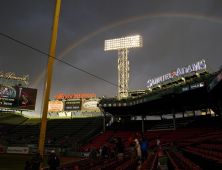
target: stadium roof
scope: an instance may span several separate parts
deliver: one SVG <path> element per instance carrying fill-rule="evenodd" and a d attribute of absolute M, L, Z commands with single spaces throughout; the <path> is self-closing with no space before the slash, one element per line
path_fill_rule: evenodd
<path fill-rule="evenodd" d="M 219 73 L 222 74 L 222 71 L 213 73 L 205 72 L 203 75 L 186 77 L 185 81 L 170 82 L 170 83 L 165 85 L 165 87 L 151 89 L 153 91 L 145 90 L 145 93 L 141 93 L 136 96 L 132 95 L 127 98 L 119 100 L 118 98 L 104 98 L 100 100 L 99 105 L 105 112 L 108 112 L 113 115 L 125 116 L 128 115 L 134 116 L 138 115 L 159 115 L 172 114 L 173 107 L 176 111 L 176 112 L 180 112 L 196 110 L 202 110 L 208 108 L 213 110 L 217 109 L 218 105 L 218 101 L 221 101 L 222 97 L 222 80 L 218 82 L 212 86 L 212 82 L 216 79 Z"/>

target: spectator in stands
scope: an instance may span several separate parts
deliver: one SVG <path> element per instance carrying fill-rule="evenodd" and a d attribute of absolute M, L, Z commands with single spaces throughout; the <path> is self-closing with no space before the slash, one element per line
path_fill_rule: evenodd
<path fill-rule="evenodd" d="M 32 166 L 32 170 L 39 170 L 40 163 L 43 162 L 43 159 L 41 155 L 40 154 L 39 150 L 36 150 L 36 154 L 32 157 L 31 162 Z"/>
<path fill-rule="evenodd" d="M 118 147 L 117 149 L 116 144 L 114 144 L 113 147 L 113 154 L 110 156 L 117 157 L 118 151 Z"/>
<path fill-rule="evenodd" d="M 26 163 L 25 170 L 31 170 L 31 165 L 30 161 L 26 161 Z"/>
<path fill-rule="evenodd" d="M 171 141 L 170 150 L 176 151 L 174 152 L 178 152 L 178 149 L 176 148 L 174 143 L 172 142 Z"/>
<path fill-rule="evenodd" d="M 60 165 L 60 160 L 55 153 L 54 149 L 53 151 L 52 149 L 50 156 L 49 154 L 48 161 L 47 162 L 49 166 L 49 170 L 55 170 L 58 168 L 56 167 Z"/>
<path fill-rule="evenodd" d="M 145 137 L 142 137 L 142 140 L 140 144 L 141 149 L 142 161 L 142 165 L 147 158 L 148 156 L 148 149 L 149 151 L 148 146 L 148 139 L 147 141 Z"/>
<path fill-rule="evenodd" d="M 61 157 L 62 155 L 63 149 L 61 148 L 59 148 L 59 153 Z"/>
<path fill-rule="evenodd" d="M 131 159 L 135 158 L 136 154 L 135 155 L 136 147 L 133 143 L 130 143 L 128 150 L 130 154 L 131 158 Z"/>
<path fill-rule="evenodd" d="M 64 140 L 61 140 L 61 145 L 63 148 L 64 144 Z"/>
<path fill-rule="evenodd" d="M 118 137 L 116 141 L 115 145 L 117 149 L 118 157 L 120 159 L 123 157 L 124 151 L 125 146 L 124 143 L 120 137 Z"/>
<path fill-rule="evenodd" d="M 135 139 L 136 146 L 137 156 L 140 157 L 141 160 L 141 149 L 140 144 L 138 140 L 139 139 Z"/>
<path fill-rule="evenodd" d="M 90 150 L 91 149 L 87 148 L 86 147 L 85 152 L 90 152 Z"/>
<path fill-rule="evenodd" d="M 97 153 L 95 149 L 96 148 L 91 147 L 90 154 L 89 153 L 89 158 L 91 158 L 92 159 L 97 157 Z"/>
<path fill-rule="evenodd" d="M 109 152 L 109 148 L 107 144 L 108 143 L 105 143 L 102 150 L 102 156 L 103 158 L 107 158 L 109 154 L 110 150 Z"/>
<path fill-rule="evenodd" d="M 102 156 L 102 147 L 100 147 L 99 151 L 99 155 Z"/>
<path fill-rule="evenodd" d="M 50 144 L 51 140 L 51 138 L 52 137 L 48 136 L 48 144 Z"/>
<path fill-rule="evenodd" d="M 158 148 L 160 144 L 160 140 L 157 135 L 157 146 Z"/>
<path fill-rule="evenodd" d="M 128 140 L 129 145 L 129 147 L 132 142 L 133 144 L 133 135 L 131 135 Z"/>
<path fill-rule="evenodd" d="M 62 156 L 66 155 L 65 154 L 66 149 L 64 148 L 62 148 Z"/>

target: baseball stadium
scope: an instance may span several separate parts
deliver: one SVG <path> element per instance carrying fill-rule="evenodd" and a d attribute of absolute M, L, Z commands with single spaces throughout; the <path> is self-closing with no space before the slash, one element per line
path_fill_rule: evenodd
<path fill-rule="evenodd" d="M 60 164 L 56 169 L 65 170 L 78 169 L 84 170 L 111 169 L 139 170 L 158 169 L 203 169 L 218 170 L 222 168 L 222 131 L 221 127 L 222 113 L 221 107 L 222 81 L 222 70 L 210 73 L 205 67 L 201 70 L 179 75 L 173 71 L 166 74 L 171 78 L 163 82 L 152 79 L 147 82 L 148 87 L 146 90 L 128 91 L 128 97 L 117 97 L 107 98 L 105 95 L 97 99 L 95 94 L 72 94 L 68 95 L 60 94 L 56 95 L 53 100 L 49 101 L 46 134 L 44 146 L 44 153 L 42 165 L 43 169 L 48 170 L 47 158 L 53 150 L 60 159 Z M 22 113 L 23 110 L 34 110 L 35 98 L 37 90 L 19 86 L 11 86 L 1 84 L 1 111 L 0 116 L 1 144 L 0 142 L 1 169 L 24 169 L 26 162 L 31 160 L 32 156 L 36 154 L 39 146 L 39 136 L 42 118 L 32 117 L 27 116 Z M 136 146 L 135 140 L 142 141 L 145 137 L 148 142 L 148 153 L 146 158 L 141 160 L 141 155 L 134 150 L 131 154 L 131 148 Z M 117 144 L 120 139 L 123 144 L 123 155 L 120 157 Z M 206 62 L 202 59 L 197 65 Z M 192 64 L 185 68 L 194 68 Z M 107 152 L 103 152 L 104 148 L 108 148 Z M 93 150 L 96 154 L 92 157 Z M 27 100 L 31 102 L 29 106 Z M 150 117 L 155 117 L 155 120 Z"/>
<path fill-rule="evenodd" d="M 118 91 L 115 97 L 108 97 L 104 94 L 98 98 L 95 93 L 65 94 L 61 91 L 51 100 L 49 100 L 57 31 L 60 1 L 56 5 L 52 31 L 52 38 L 48 58 L 48 65 L 46 73 L 46 85 L 44 90 L 43 111 L 41 117 L 33 117 L 25 115 L 25 111 L 35 111 L 36 103 L 37 89 L 27 87 L 29 76 L 17 77 L 12 72 L 6 73 L 0 72 L 0 170 L 101 170 L 222 170 L 222 67 L 217 71 L 213 71 L 204 59 L 189 64 L 185 61 L 183 68 L 175 68 L 167 73 L 158 77 L 147 80 L 147 89 L 129 91 L 129 64 L 128 57 L 129 49 L 143 47 L 142 39 L 139 35 L 109 40 L 105 40 L 105 51 L 118 50 Z"/>

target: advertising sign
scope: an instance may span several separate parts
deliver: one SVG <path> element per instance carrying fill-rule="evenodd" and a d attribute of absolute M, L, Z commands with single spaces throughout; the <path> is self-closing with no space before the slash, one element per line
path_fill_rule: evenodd
<path fill-rule="evenodd" d="M 22 82 L 27 85 L 29 84 L 29 80 L 28 82 L 29 78 L 29 75 L 24 75 L 23 77 L 19 77 L 15 76 L 15 73 L 11 72 L 4 73 L 3 71 L 0 71 L 0 78 L 6 79 L 7 81 L 10 80 L 16 80 Z"/>
<path fill-rule="evenodd" d="M 89 154 L 91 153 L 86 152 L 82 152 L 81 155 L 81 157 L 89 157 Z"/>
<path fill-rule="evenodd" d="M 37 89 L 26 88 L 17 86 L 12 86 L 2 85 L 4 86 L 0 86 L 0 107 L 3 108 L 9 109 L 24 110 L 35 110 L 36 99 L 37 93 Z"/>
<path fill-rule="evenodd" d="M 90 98 L 94 98 L 97 96 L 93 93 L 81 94 L 83 93 L 78 94 L 72 93 L 74 94 L 58 94 L 53 98 L 56 99 L 75 99 Z"/>
<path fill-rule="evenodd" d="M 189 65 L 185 67 L 179 68 L 178 68 L 175 70 L 171 72 L 166 74 L 159 77 L 157 77 L 153 79 L 149 79 L 147 82 L 147 88 L 150 88 L 161 83 L 163 83 L 168 80 L 171 80 L 179 76 L 183 76 L 190 73 L 199 71 L 204 70 L 206 70 L 206 67 L 205 60 L 200 60 L 202 61 L 199 61 L 195 63 Z"/>
<path fill-rule="evenodd" d="M 24 154 L 28 154 L 29 148 L 27 147 L 8 147 L 7 152 L 8 153 L 13 153 Z"/>
<path fill-rule="evenodd" d="M 185 87 L 183 87 L 182 90 L 182 92 L 189 91 L 189 86 Z"/>
<path fill-rule="evenodd" d="M 95 100 L 96 101 L 92 101 L 86 100 L 87 101 L 82 101 L 82 110 L 87 110 L 91 111 L 94 110 L 98 110 L 99 111 L 100 110 L 98 106 L 97 108 L 97 106 L 99 102 Z"/>
<path fill-rule="evenodd" d="M 207 88 L 208 93 L 209 92 L 221 81 L 222 77 L 222 71 L 220 71 L 220 72 L 215 79 L 211 82 Z"/>
<path fill-rule="evenodd" d="M 212 82 L 208 85 L 207 90 L 209 93 L 218 83 L 218 81 L 216 77 Z"/>
<path fill-rule="evenodd" d="M 222 71 L 219 71 L 221 72 L 217 75 L 217 79 L 218 83 L 221 81 L 222 77 Z"/>
<path fill-rule="evenodd" d="M 81 101 L 79 100 L 75 100 L 77 101 L 65 101 L 65 104 L 64 111 L 68 111 L 81 110 Z"/>
<path fill-rule="evenodd" d="M 44 155 L 50 155 L 51 151 L 56 149 L 54 148 L 44 148 Z M 32 148 L 32 154 L 35 154 L 37 149 L 39 148 L 36 147 L 34 148 Z"/>
<path fill-rule="evenodd" d="M 48 111 L 62 111 L 63 109 L 63 102 L 61 101 L 49 101 L 48 107 Z"/>
<path fill-rule="evenodd" d="M 204 82 L 200 82 L 202 83 L 198 83 L 196 84 L 190 85 L 190 89 L 192 90 L 198 88 L 204 87 L 204 85 L 205 87 Z"/>

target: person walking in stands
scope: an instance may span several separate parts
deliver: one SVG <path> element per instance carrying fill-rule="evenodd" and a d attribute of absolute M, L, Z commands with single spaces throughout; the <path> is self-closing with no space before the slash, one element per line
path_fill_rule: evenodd
<path fill-rule="evenodd" d="M 53 151 L 52 149 L 50 156 L 49 154 L 48 161 L 47 162 L 49 166 L 49 170 L 55 170 L 58 168 L 56 167 L 60 165 L 60 160 L 55 153 L 54 149 Z"/>
<path fill-rule="evenodd" d="M 157 135 L 157 146 L 158 148 L 160 144 L 160 140 Z"/>
<path fill-rule="evenodd" d="M 39 150 L 36 150 L 36 154 L 33 156 L 31 160 L 32 170 L 39 170 L 40 163 L 43 162 L 43 159 L 41 155 L 40 154 Z"/>
<path fill-rule="evenodd" d="M 142 140 L 140 144 L 141 149 L 142 163 L 142 165 L 147 158 L 148 156 L 148 149 L 149 151 L 148 146 L 148 140 L 145 139 L 145 137 L 142 137 Z"/>
<path fill-rule="evenodd" d="M 91 158 L 92 159 L 97 157 L 97 152 L 95 148 L 91 147 L 91 152 L 90 150 L 89 158 Z"/>
<path fill-rule="evenodd" d="M 129 147 L 132 142 L 133 144 L 133 135 L 131 135 L 128 140 L 129 145 Z"/>
<path fill-rule="evenodd" d="M 109 154 L 109 148 L 106 142 L 105 143 L 102 150 L 102 156 L 103 158 L 107 158 Z"/>
<path fill-rule="evenodd" d="M 136 147 L 137 155 L 141 160 L 141 149 L 140 144 L 138 140 L 139 139 L 135 139 Z"/>
<path fill-rule="evenodd" d="M 134 154 L 135 152 L 136 146 L 132 143 L 130 143 L 130 145 L 128 149 L 128 150 L 130 154 L 132 160 L 136 155 Z"/>
<path fill-rule="evenodd" d="M 172 142 L 171 141 L 170 148 L 170 152 L 171 150 L 177 152 L 178 152 L 177 148 L 176 148 L 174 143 Z"/>
<path fill-rule="evenodd" d="M 115 145 L 116 145 L 118 156 L 118 157 L 120 160 L 123 156 L 124 152 L 124 148 L 125 146 L 123 142 L 120 137 L 118 137 Z"/>

